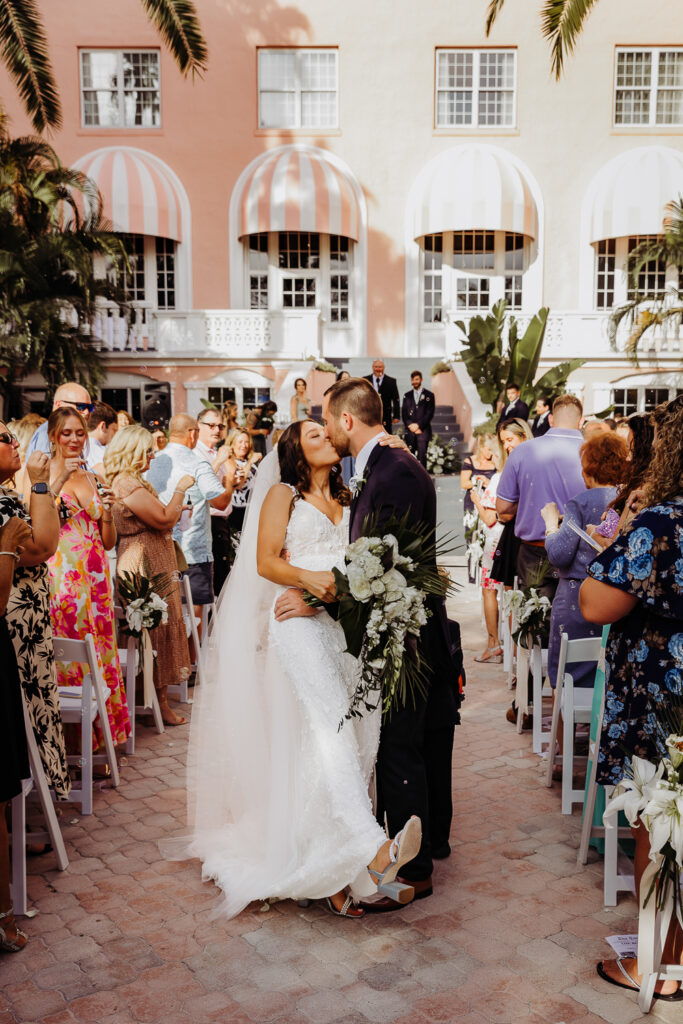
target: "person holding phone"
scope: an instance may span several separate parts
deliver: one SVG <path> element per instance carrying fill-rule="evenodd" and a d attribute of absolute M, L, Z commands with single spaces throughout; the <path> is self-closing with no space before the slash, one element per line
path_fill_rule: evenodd
<path fill-rule="evenodd" d="M 123 744 L 130 733 L 130 722 L 115 636 L 113 593 L 107 551 L 115 546 L 117 537 L 112 514 L 113 492 L 86 469 L 83 455 L 87 437 L 87 423 L 78 411 L 68 407 L 53 410 L 48 421 L 48 434 L 54 452 L 51 465 L 50 487 L 59 502 L 62 520 L 58 549 L 49 561 L 52 625 L 55 636 L 83 640 L 88 633 L 93 636 L 105 683 L 110 691 L 107 706 L 114 744 Z M 77 663 L 57 666 L 59 686 L 81 686 L 84 667 Z M 97 719 L 94 724 L 93 748 L 97 749 L 104 741 L 100 723 Z"/>

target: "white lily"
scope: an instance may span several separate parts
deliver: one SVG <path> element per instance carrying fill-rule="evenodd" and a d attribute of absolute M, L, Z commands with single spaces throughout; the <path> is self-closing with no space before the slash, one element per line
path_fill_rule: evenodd
<path fill-rule="evenodd" d="M 631 765 L 632 777 L 624 779 L 616 788 L 613 796 L 605 810 L 603 818 L 616 814 L 622 809 L 631 826 L 636 825 L 639 817 L 656 789 L 656 784 L 663 774 L 664 766 L 661 762 L 655 767 L 650 761 L 634 756 Z"/>
<path fill-rule="evenodd" d="M 683 735 L 670 734 L 666 741 L 666 745 L 669 756 L 674 769 L 679 769 L 683 763 Z"/>
<path fill-rule="evenodd" d="M 675 852 L 677 864 L 683 867 L 683 795 L 664 783 L 659 783 L 641 813 L 650 834 L 650 860 L 656 861 L 657 856 L 668 841 Z"/>

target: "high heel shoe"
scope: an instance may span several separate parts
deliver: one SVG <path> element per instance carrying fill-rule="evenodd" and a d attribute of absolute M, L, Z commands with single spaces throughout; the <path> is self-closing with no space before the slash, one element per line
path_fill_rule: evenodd
<path fill-rule="evenodd" d="M 15 921 L 16 939 L 12 940 L 8 939 L 5 929 L 0 924 L 0 952 L 14 952 L 21 951 L 25 946 L 28 941 L 28 935 L 19 929 Z M 7 912 L 0 912 L 0 922 L 10 917 L 14 920 L 13 908 L 11 907 Z M 20 944 L 19 939 L 25 940 Z"/>
<path fill-rule="evenodd" d="M 412 816 L 390 843 L 389 852 L 390 863 L 384 871 L 380 873 L 371 868 L 367 868 L 377 883 L 377 892 L 388 897 L 399 903 L 404 904 L 411 902 L 415 895 L 413 886 L 395 881 L 397 874 L 402 866 L 413 859 L 418 854 L 422 839 L 422 833 L 421 820 L 416 816 Z"/>
<path fill-rule="evenodd" d="M 334 915 L 354 919 L 359 919 L 363 917 L 365 913 L 363 910 L 355 906 L 351 896 L 346 896 L 341 909 L 337 909 L 334 904 L 331 897 L 326 897 L 323 902 L 329 912 Z"/>

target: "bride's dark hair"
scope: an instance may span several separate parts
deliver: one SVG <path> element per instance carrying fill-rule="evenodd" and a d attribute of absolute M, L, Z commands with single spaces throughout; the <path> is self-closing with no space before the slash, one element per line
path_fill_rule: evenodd
<path fill-rule="evenodd" d="M 301 435 L 302 425 L 307 422 L 316 422 L 312 420 L 295 421 L 287 427 L 279 439 L 277 447 L 281 481 L 294 486 L 297 492 L 297 497 L 310 489 L 310 467 L 306 461 L 301 443 Z M 344 484 L 341 472 L 341 468 L 339 464 L 332 466 L 330 473 L 330 488 L 332 497 L 343 506 L 348 506 L 351 501 L 351 495 L 349 489 Z"/>

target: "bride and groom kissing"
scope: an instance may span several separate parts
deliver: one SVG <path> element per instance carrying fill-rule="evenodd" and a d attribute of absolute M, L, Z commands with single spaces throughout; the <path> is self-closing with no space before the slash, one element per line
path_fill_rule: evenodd
<path fill-rule="evenodd" d="M 232 917 L 255 899 L 322 900 L 331 913 L 352 918 L 393 909 L 432 894 L 433 857 L 448 857 L 451 816 L 451 756 L 459 697 L 452 664 L 444 600 L 429 596 L 430 616 L 418 639 L 428 681 L 426 696 L 384 717 L 380 708 L 344 721 L 360 676 L 360 662 L 345 651 L 345 635 L 334 617 L 334 567 L 343 568 L 346 545 L 357 539 L 370 519 L 380 525 L 407 512 L 409 522 L 436 526 L 436 493 L 430 477 L 411 453 L 391 445 L 383 430 L 381 400 L 368 381 L 350 378 L 332 385 L 323 398 L 323 426 L 309 419 L 289 425 L 257 474 L 237 559 L 221 596 L 205 652 L 207 684 L 195 693 L 188 758 L 189 836 L 164 843 L 167 856 L 201 858 L 204 877 L 213 879 L 223 892 L 223 912 Z M 355 492 L 352 498 L 341 478 L 339 458 L 350 454 L 356 458 Z M 313 610 L 304 600 L 306 591 L 328 606 Z M 376 803 L 374 812 L 368 791 L 374 768 Z"/>

